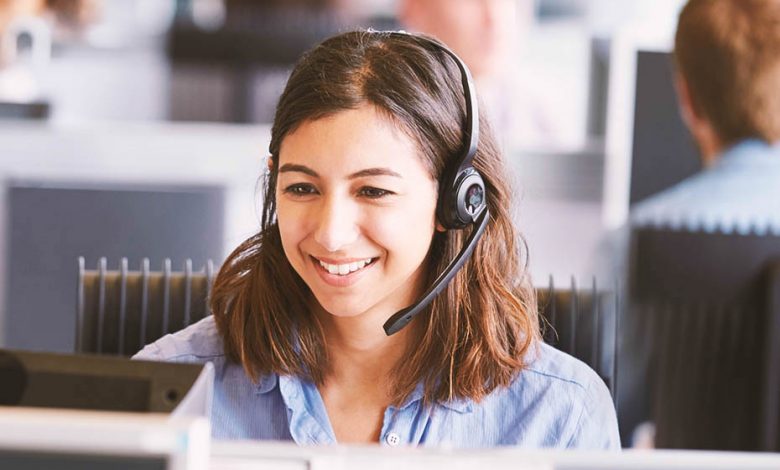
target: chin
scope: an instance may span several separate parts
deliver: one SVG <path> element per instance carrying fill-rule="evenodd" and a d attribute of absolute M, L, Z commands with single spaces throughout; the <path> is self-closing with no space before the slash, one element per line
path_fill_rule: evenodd
<path fill-rule="evenodd" d="M 333 316 L 336 317 L 346 318 L 360 316 L 372 307 L 366 304 L 368 303 L 357 300 L 339 299 L 328 298 L 326 299 L 318 297 L 315 294 L 315 297 L 324 311 Z"/>

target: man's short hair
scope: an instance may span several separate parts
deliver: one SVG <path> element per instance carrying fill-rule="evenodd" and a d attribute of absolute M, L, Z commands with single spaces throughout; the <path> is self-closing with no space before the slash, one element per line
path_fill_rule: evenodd
<path fill-rule="evenodd" d="M 710 122 L 723 145 L 730 145 L 747 138 L 759 138 L 770 143 L 780 140 L 780 0 L 689 0 L 681 12 L 675 39 L 675 59 L 677 68 L 688 86 L 694 112 Z"/>

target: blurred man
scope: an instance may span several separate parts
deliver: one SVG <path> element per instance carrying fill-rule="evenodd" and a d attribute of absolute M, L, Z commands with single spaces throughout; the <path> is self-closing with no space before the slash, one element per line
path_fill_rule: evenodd
<path fill-rule="evenodd" d="M 468 65 L 475 78 L 481 81 L 495 76 L 506 59 L 513 52 L 514 42 L 518 39 L 517 22 L 519 17 L 526 21 L 530 19 L 532 11 L 532 2 L 525 0 L 519 3 L 515 0 L 400 0 L 399 19 L 408 28 L 435 36 L 455 51 Z M 518 6 L 522 9 L 519 13 Z"/>
<path fill-rule="evenodd" d="M 780 0 L 689 0 L 679 15 L 674 51 L 676 82 L 680 107 L 683 119 L 699 149 L 705 170 L 664 191 L 637 204 L 630 214 L 631 226 L 670 226 L 708 232 L 723 229 L 740 233 L 780 233 Z M 635 335 L 644 335 L 638 316 L 626 311 L 621 323 L 621 346 L 619 378 L 620 427 L 623 433 L 649 428 L 645 426 L 636 427 L 641 419 L 648 419 L 651 388 L 646 375 L 650 352 L 642 349 L 643 341 Z M 619 247 L 613 267 L 622 278 L 627 279 L 628 226 L 610 240 L 613 250 Z M 638 432 L 633 441 L 649 442 L 647 433 Z M 632 441 L 624 434 L 624 442 Z"/>
<path fill-rule="evenodd" d="M 719 225 L 747 233 L 750 229 L 780 231 L 780 0 L 690 0 L 681 11 L 675 41 L 676 80 L 681 113 L 700 151 L 706 170 L 639 204 L 631 215 L 633 223 L 669 223 L 712 230 Z"/>
<path fill-rule="evenodd" d="M 446 44 L 464 60 L 475 78 L 480 96 L 487 108 L 492 124 L 506 146 L 511 148 L 522 147 L 539 147 L 560 141 L 563 137 L 549 114 L 549 109 L 554 107 L 540 98 L 543 94 L 535 90 L 528 74 L 518 71 L 518 42 L 531 25 L 535 3 L 531 0 L 399 0 L 398 18 L 403 27 L 413 31 L 432 35 Z"/>

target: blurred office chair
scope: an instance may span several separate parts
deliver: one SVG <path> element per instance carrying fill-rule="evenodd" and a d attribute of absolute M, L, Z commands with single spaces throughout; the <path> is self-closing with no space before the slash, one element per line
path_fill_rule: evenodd
<path fill-rule="evenodd" d="M 121 261 L 120 271 L 108 270 L 106 258 L 100 258 L 97 270 L 86 270 L 84 258 L 79 258 L 79 269 L 76 336 L 77 352 L 125 355 L 133 354 L 146 344 L 195 322 L 209 314 L 207 300 L 214 273 L 214 266 L 209 261 L 203 271 L 193 273 L 191 263 L 186 262 L 184 272 L 171 270 L 170 262 L 166 261 L 162 272 L 150 272 L 148 260 L 143 260 L 141 271 L 128 271 L 126 258 Z M 551 277 L 549 287 L 537 289 L 539 311 L 543 318 L 545 341 L 559 349 L 581 359 L 599 373 L 614 395 L 615 359 L 614 349 L 617 305 L 615 293 L 597 290 L 596 281 L 588 289 L 578 289 L 574 280 L 568 289 L 556 288 Z"/>
<path fill-rule="evenodd" d="M 191 260 L 185 260 L 184 271 L 172 271 L 170 259 L 165 259 L 162 271 L 151 271 L 148 258 L 142 260 L 140 271 L 129 271 L 126 257 L 121 260 L 119 271 L 108 271 L 106 258 L 100 258 L 97 270 L 86 270 L 84 257 L 78 259 L 77 318 L 75 348 L 77 353 L 111 354 L 130 356 L 146 345 L 165 335 L 179 330 L 209 315 L 208 298 L 214 275 L 213 263 L 209 259 L 202 271 L 193 272 Z"/>
<path fill-rule="evenodd" d="M 596 371 L 608 386 L 614 399 L 616 380 L 616 355 L 618 299 L 616 291 L 600 290 L 594 277 L 590 286 L 579 288 L 574 277 L 567 288 L 556 287 L 552 277 L 547 288 L 537 288 L 537 297 L 538 309 L 541 317 L 543 338 L 546 343 L 583 361 Z"/>
<path fill-rule="evenodd" d="M 778 430 L 780 423 L 780 237 L 756 234 L 708 233 L 661 228 L 645 227 L 633 231 L 630 282 L 630 314 L 638 319 L 639 330 L 648 340 L 644 346 L 649 352 L 649 371 L 645 388 L 650 389 L 651 415 L 656 427 L 655 443 L 657 447 L 731 450 L 780 450 Z"/>

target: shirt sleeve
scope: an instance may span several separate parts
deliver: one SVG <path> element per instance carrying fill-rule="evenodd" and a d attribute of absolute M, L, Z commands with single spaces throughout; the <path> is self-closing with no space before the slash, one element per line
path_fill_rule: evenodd
<path fill-rule="evenodd" d="M 161 351 L 157 343 L 152 343 L 147 345 L 142 349 L 134 355 L 130 358 L 134 360 L 153 361 L 158 361 L 158 362 L 166 360 Z"/>
<path fill-rule="evenodd" d="M 584 403 L 575 429 L 567 445 L 568 448 L 598 449 L 609 450 L 619 450 L 621 446 L 615 407 L 611 396 L 606 386 L 600 378 L 596 377 L 589 384 L 586 390 Z"/>

